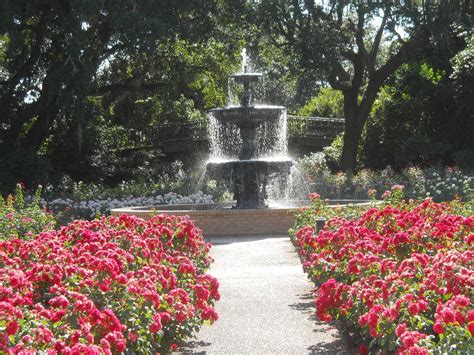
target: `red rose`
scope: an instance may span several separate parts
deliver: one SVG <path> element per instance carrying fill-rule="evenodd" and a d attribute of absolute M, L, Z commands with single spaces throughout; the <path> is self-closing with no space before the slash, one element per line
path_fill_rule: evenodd
<path fill-rule="evenodd" d="M 466 317 L 468 322 L 474 321 L 474 310 L 470 310 L 467 312 L 467 316 Z"/>
<path fill-rule="evenodd" d="M 434 332 L 438 334 L 443 334 L 445 330 L 444 329 L 443 325 L 439 322 L 436 322 L 433 327 Z"/>
<path fill-rule="evenodd" d="M 129 336 L 129 340 L 132 342 L 136 342 L 138 339 L 138 334 L 135 332 L 130 332 L 128 338 Z"/>
<path fill-rule="evenodd" d="M 419 307 L 417 303 L 410 303 L 408 307 L 409 312 L 413 315 L 417 315 L 418 314 L 420 310 Z"/>
<path fill-rule="evenodd" d="M 396 327 L 395 334 L 399 337 L 401 337 L 406 330 L 406 323 L 402 323 L 400 324 Z"/>
<path fill-rule="evenodd" d="M 474 336 L 474 321 L 472 321 L 468 323 L 467 328 L 468 330 L 471 334 L 471 336 Z"/>
<path fill-rule="evenodd" d="M 6 331 L 7 335 L 12 335 L 16 334 L 16 333 L 20 327 L 18 323 L 19 322 L 13 321 L 11 322 L 9 322 L 6 328 Z"/>

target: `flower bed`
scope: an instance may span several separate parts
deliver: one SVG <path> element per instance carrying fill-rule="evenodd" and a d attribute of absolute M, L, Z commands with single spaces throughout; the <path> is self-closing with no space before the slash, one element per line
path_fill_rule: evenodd
<path fill-rule="evenodd" d="M 358 218 L 351 220 L 339 216 L 329 220 L 324 229 L 317 234 L 312 225 L 300 226 L 293 239 L 303 261 L 305 270 L 317 286 L 315 297 L 317 316 L 323 321 L 341 320 L 351 329 L 361 335 L 363 341 L 369 342 L 369 349 L 412 354 L 421 354 L 436 351 L 443 353 L 473 353 L 474 315 L 472 292 L 474 285 L 474 252 L 471 247 L 474 240 L 474 216 L 466 217 L 455 214 L 450 204 L 437 204 L 428 199 L 423 202 L 369 209 Z"/>
<path fill-rule="evenodd" d="M 389 167 L 379 171 L 364 169 L 359 170 L 355 176 L 340 172 L 334 175 L 327 166 L 325 153 L 315 152 L 302 158 L 297 162 L 305 184 L 311 191 L 318 191 L 325 198 L 335 199 L 340 198 L 364 198 L 368 189 L 375 189 L 380 192 L 387 190 L 394 184 L 400 184 L 405 186 L 405 195 L 409 198 L 421 198 L 432 197 L 436 202 L 449 201 L 456 198 L 465 201 L 472 199 L 472 191 L 474 187 L 474 177 L 470 177 L 457 168 L 447 167 L 443 168 L 431 167 L 426 168 L 414 167 L 409 167 L 397 172 Z"/>
<path fill-rule="evenodd" d="M 118 208 L 136 206 L 153 206 L 179 204 L 198 204 L 203 203 L 208 204 L 213 203 L 213 197 L 200 191 L 187 196 L 184 196 L 171 192 L 161 195 L 135 197 L 131 196 L 124 198 L 91 199 L 87 200 L 74 200 L 70 198 L 58 198 L 50 200 L 41 199 L 41 205 L 46 208 L 63 217 L 70 217 L 66 219 L 75 219 L 82 218 L 91 219 L 101 215 L 109 215 L 111 209 Z"/>
<path fill-rule="evenodd" d="M 219 299 L 217 280 L 204 272 L 212 261 L 208 255 L 210 244 L 204 242 L 200 233 L 189 219 L 171 216 L 157 216 L 148 221 L 131 216 L 123 215 L 91 221 L 75 221 L 57 231 L 43 232 L 29 239 L 11 239 L 0 242 L 0 352 L 19 353 L 31 353 L 35 351 L 70 354 L 75 353 L 97 354 L 122 352 L 145 353 L 168 352 L 205 322 L 212 322 L 218 318 L 212 304 Z"/>

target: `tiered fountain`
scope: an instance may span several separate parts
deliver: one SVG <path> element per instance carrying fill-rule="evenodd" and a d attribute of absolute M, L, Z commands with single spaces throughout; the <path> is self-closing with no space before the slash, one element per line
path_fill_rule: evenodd
<path fill-rule="evenodd" d="M 245 50 L 243 54 L 244 59 L 243 72 L 231 76 L 230 80 L 241 86 L 242 91 L 239 104 L 211 110 L 209 117 L 209 131 L 211 150 L 210 160 L 206 163 L 206 172 L 211 178 L 224 180 L 233 192 L 234 200 L 232 208 L 223 208 L 222 204 L 151 206 L 122 208 L 111 210 L 113 216 L 125 213 L 147 218 L 157 214 L 188 215 L 207 236 L 240 235 L 285 235 L 294 223 L 294 216 L 301 203 L 289 208 L 285 202 L 278 207 L 268 207 L 267 194 L 268 187 L 278 185 L 273 182 L 279 182 L 283 185 L 287 184 L 293 162 L 287 155 L 286 122 L 286 108 L 281 106 L 263 106 L 255 105 L 252 95 L 252 87 L 262 78 L 262 74 L 246 72 Z M 333 204 L 361 203 L 365 201 L 332 201 Z M 279 190 L 285 190 L 284 186 Z"/>
<path fill-rule="evenodd" d="M 210 112 L 210 124 L 211 158 L 207 165 L 207 174 L 216 179 L 224 179 L 230 187 L 234 195 L 235 204 L 234 208 L 241 209 L 249 209 L 266 208 L 267 186 L 269 179 L 278 175 L 287 177 L 293 164 L 291 159 L 286 156 L 287 151 L 286 130 L 286 108 L 281 106 L 254 106 L 252 91 L 252 85 L 262 78 L 262 73 L 248 73 L 244 63 L 244 72 L 232 75 L 231 79 L 243 86 L 243 90 L 239 106 L 231 106 L 215 109 Z"/>

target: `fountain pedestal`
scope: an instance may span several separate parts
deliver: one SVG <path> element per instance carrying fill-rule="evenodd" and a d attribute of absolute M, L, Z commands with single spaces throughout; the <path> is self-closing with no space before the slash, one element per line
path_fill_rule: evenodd
<path fill-rule="evenodd" d="M 267 208 L 265 201 L 266 197 L 266 187 L 270 176 L 277 174 L 289 175 L 292 164 L 292 159 L 270 160 L 264 160 L 254 159 L 252 160 L 232 160 L 224 162 L 214 163 L 211 162 L 207 164 L 207 171 L 210 176 L 214 178 L 225 178 L 230 181 L 236 203 L 235 208 L 244 209 Z"/>

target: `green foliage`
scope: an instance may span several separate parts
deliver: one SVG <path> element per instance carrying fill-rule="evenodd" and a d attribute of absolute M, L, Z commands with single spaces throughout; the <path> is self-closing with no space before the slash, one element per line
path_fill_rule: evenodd
<path fill-rule="evenodd" d="M 261 99 L 268 104 L 283 105 L 287 107 L 290 112 L 297 112 L 300 107 L 315 94 L 317 88 L 314 84 L 315 77 L 310 77 L 301 71 L 295 64 L 295 58 L 281 47 L 276 46 L 266 40 L 261 28 L 259 25 L 258 28 L 254 28 L 255 33 L 249 36 L 246 45 L 249 50 L 250 58 L 250 70 L 253 70 L 265 73 L 264 86 L 264 97 Z"/>
<path fill-rule="evenodd" d="M 379 169 L 389 165 L 399 169 L 410 164 L 427 165 L 439 163 L 450 164 L 454 161 L 452 154 L 459 150 L 469 149 L 472 145 L 468 138 L 473 133 L 460 128 L 468 124 L 465 117 L 459 117 L 456 113 L 456 104 L 453 98 L 453 89 L 445 70 L 439 69 L 425 62 L 406 64 L 400 69 L 392 82 L 384 87 L 372 110 L 371 119 L 367 124 L 366 135 L 363 145 L 363 162 L 367 167 Z"/>
<path fill-rule="evenodd" d="M 47 212 L 40 207 L 41 187 L 37 189 L 30 202 L 26 202 L 22 185 L 18 184 L 14 195 L 10 195 L 5 199 L 0 195 L 0 241 L 17 238 L 21 239 L 25 239 L 44 231 L 52 230 L 56 224 L 53 215 Z"/>
<path fill-rule="evenodd" d="M 338 118 L 344 117 L 344 111 L 343 96 L 341 91 L 335 90 L 331 88 L 321 88 L 317 96 L 312 98 L 309 102 L 298 111 L 298 115 L 307 116 L 327 117 Z"/>
<path fill-rule="evenodd" d="M 3 177 L 0 184 L 1 191 L 11 191 L 14 182 L 23 179 L 29 187 L 66 173 L 77 179 L 97 179 L 118 181 L 122 178 L 131 178 L 130 173 L 141 166 L 154 165 L 159 157 L 157 143 L 153 142 L 151 130 L 157 123 L 202 119 L 204 110 L 223 103 L 225 99 L 227 74 L 234 68 L 241 45 L 237 29 L 223 28 L 230 6 L 219 1 L 191 2 L 187 1 L 159 2 L 147 0 L 106 2 L 100 1 L 34 2 L 22 0 L 15 2 L 1 2 L 0 9 L 0 150 Z M 124 162 L 121 151 L 152 145 L 153 154 L 138 154 Z M 41 169 L 28 169 L 32 162 L 46 162 Z M 19 161 L 14 163 L 9 161 L 7 155 Z"/>
<path fill-rule="evenodd" d="M 341 157 L 341 169 L 353 172 L 357 167 L 356 150 L 375 99 L 385 81 L 392 77 L 397 68 L 424 53 L 430 51 L 430 42 L 447 47 L 455 40 L 455 35 L 450 36 L 453 27 L 457 26 L 457 32 L 469 27 L 469 18 L 468 7 L 463 6 L 457 1 L 412 3 L 374 2 L 354 2 L 336 1 L 322 2 L 278 0 L 259 2 L 257 6 L 260 15 L 257 19 L 265 30 L 265 40 L 284 51 L 285 55 L 292 59 L 289 63 L 290 70 L 302 73 L 308 78 L 317 78 L 313 83 L 313 87 L 328 85 L 342 93 L 344 97 L 344 115 L 346 120 L 344 145 Z M 432 83 L 436 84 L 443 78 L 443 73 L 432 71 L 430 67 L 423 67 L 422 75 Z M 302 112 L 308 114 L 313 111 L 311 102 L 309 107 L 305 107 Z M 403 38 L 399 33 L 402 28 Z"/>
<path fill-rule="evenodd" d="M 339 134 L 333 141 L 329 146 L 323 148 L 323 151 L 326 157 L 328 165 L 333 171 L 339 170 L 338 168 L 339 166 L 342 153 L 343 145 L 343 134 Z"/>
<path fill-rule="evenodd" d="M 6 54 L 6 49 L 8 45 L 9 38 L 5 35 L 0 35 L 0 80 L 2 81 L 6 79 L 7 74 L 5 66 Z"/>

